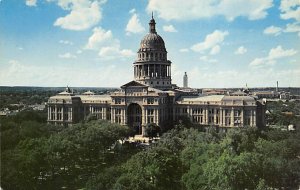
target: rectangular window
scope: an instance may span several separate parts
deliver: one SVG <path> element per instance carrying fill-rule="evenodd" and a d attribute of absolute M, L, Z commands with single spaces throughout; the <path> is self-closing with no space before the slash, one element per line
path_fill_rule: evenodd
<path fill-rule="evenodd" d="M 154 104 L 154 98 L 148 98 L 147 100 L 147 104 Z"/>
<path fill-rule="evenodd" d="M 115 98 L 115 104 L 121 104 L 121 98 Z"/>

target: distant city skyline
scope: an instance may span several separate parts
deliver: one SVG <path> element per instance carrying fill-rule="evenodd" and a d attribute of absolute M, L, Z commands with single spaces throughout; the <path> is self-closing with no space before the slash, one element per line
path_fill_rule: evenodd
<path fill-rule="evenodd" d="M 157 32 L 163 37 L 168 53 L 168 57 L 172 62 L 172 82 L 182 87 L 183 74 L 187 72 L 189 86 L 195 88 L 218 88 L 245 87 L 247 82 L 248 88 L 259 87 L 275 87 L 278 80 L 279 86 L 292 87 L 300 87 L 300 0 L 283 0 L 279 1 L 265 0 L 240 1 L 236 0 L 201 1 L 183 0 L 166 1 L 156 0 L 0 0 L 0 86 L 45 86 L 110 87 L 119 87 L 127 81 L 133 80 L 133 63 L 137 56 L 140 41 L 148 32 L 148 24 L 152 11 L 156 22 Z"/>

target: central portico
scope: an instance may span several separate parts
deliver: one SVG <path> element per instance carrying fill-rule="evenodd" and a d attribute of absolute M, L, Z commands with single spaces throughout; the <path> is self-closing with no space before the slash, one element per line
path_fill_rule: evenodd
<path fill-rule="evenodd" d="M 121 91 L 115 92 L 111 94 L 112 99 L 111 110 L 113 116 L 111 121 L 114 123 L 119 123 L 123 125 L 127 125 L 135 130 L 136 134 L 140 134 L 144 135 L 144 127 L 148 124 L 153 123 L 161 127 L 163 121 L 170 119 L 169 111 L 168 108 L 170 108 L 169 102 L 170 94 L 164 91 L 147 86 L 136 81 L 132 81 L 128 83 L 121 86 Z"/>

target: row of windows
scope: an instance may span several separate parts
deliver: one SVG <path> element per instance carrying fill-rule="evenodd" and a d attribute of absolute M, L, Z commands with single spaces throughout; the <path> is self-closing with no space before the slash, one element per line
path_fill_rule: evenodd
<path fill-rule="evenodd" d="M 154 104 L 154 98 L 148 98 L 147 100 L 147 104 Z"/>
<path fill-rule="evenodd" d="M 122 111 L 122 109 L 118 108 L 115 109 L 115 114 L 117 115 L 121 115 Z"/>
<path fill-rule="evenodd" d="M 211 116 L 209 117 L 208 118 L 208 124 L 220 124 L 221 122 L 220 118 L 218 116 L 216 117 Z M 204 124 L 205 122 L 205 118 L 202 116 L 193 116 L 192 119 L 193 122 L 196 123 Z M 242 120 L 241 117 L 235 117 L 234 120 L 234 126 L 238 126 L 242 124 Z M 251 125 L 251 118 L 249 117 L 245 117 L 244 120 L 243 124 L 246 125 Z M 224 122 L 226 123 L 224 124 L 228 126 L 231 125 L 231 118 L 226 117 Z"/>
<path fill-rule="evenodd" d="M 58 114 L 54 113 L 51 113 L 50 116 L 50 118 L 48 119 L 53 120 L 61 120 L 59 121 L 66 120 L 70 120 L 72 119 L 68 116 L 71 116 L 71 113 L 70 115 L 67 113 L 61 114 L 63 113 L 56 113 Z"/>
<path fill-rule="evenodd" d="M 147 109 L 147 114 L 150 115 L 154 115 L 154 109 Z"/>
<path fill-rule="evenodd" d="M 149 59 L 152 60 L 157 60 L 155 61 L 162 60 L 166 60 L 166 54 L 162 53 L 154 53 L 150 52 L 152 53 L 140 53 L 138 54 L 138 58 L 141 60 L 146 60 L 144 59 L 149 60 Z"/>
<path fill-rule="evenodd" d="M 159 80 L 158 82 L 157 80 L 156 84 L 160 84 Z M 160 83 L 163 85 L 166 83 L 164 82 L 162 82 Z M 148 84 L 153 84 L 153 81 L 152 81 Z M 166 82 L 167 85 L 168 83 L 169 85 L 169 82 Z M 146 84 L 147 84 L 147 82 L 143 82 Z"/>
<path fill-rule="evenodd" d="M 69 111 L 70 113 L 72 110 L 72 108 L 70 107 L 58 107 L 56 108 L 57 112 L 61 113 L 62 111 L 67 112 Z M 50 107 L 50 112 L 55 112 L 55 107 Z"/>

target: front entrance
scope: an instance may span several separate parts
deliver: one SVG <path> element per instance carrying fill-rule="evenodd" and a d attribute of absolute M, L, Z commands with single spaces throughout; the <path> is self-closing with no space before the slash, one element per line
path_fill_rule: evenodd
<path fill-rule="evenodd" d="M 127 109 L 127 122 L 128 126 L 133 128 L 135 130 L 135 134 L 141 135 L 142 133 L 142 110 L 141 106 L 135 103 L 133 103 L 129 105 Z"/>

